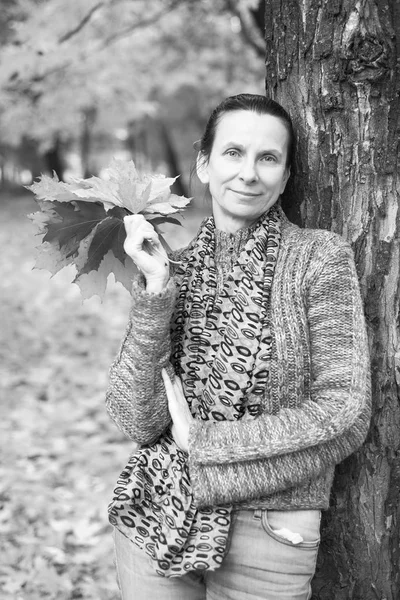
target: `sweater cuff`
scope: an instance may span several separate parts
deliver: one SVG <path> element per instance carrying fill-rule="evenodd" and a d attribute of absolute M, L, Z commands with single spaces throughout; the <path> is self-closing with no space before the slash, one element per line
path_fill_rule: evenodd
<path fill-rule="evenodd" d="M 188 459 L 188 467 L 195 505 L 199 508 L 214 505 L 214 499 L 211 492 L 212 486 L 208 480 L 207 476 L 209 472 L 203 465 L 198 462 L 198 439 L 197 439 L 200 428 L 204 423 L 196 420 L 189 426 Z"/>
<path fill-rule="evenodd" d="M 142 316 L 146 315 L 146 318 L 156 319 L 158 322 L 161 318 L 164 322 L 166 313 L 171 314 L 175 304 L 176 290 L 176 286 L 174 281 L 171 277 L 165 288 L 159 293 L 151 293 L 146 291 L 144 278 L 142 275 L 132 282 L 132 300 L 131 317 L 135 318 L 138 316 Z"/>

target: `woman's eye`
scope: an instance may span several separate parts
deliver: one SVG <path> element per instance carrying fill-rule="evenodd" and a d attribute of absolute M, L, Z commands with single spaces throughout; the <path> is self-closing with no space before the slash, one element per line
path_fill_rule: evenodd
<path fill-rule="evenodd" d="M 276 157 L 272 155 L 265 155 L 260 159 L 267 162 L 276 162 Z"/>
<path fill-rule="evenodd" d="M 239 156 L 239 152 L 237 150 L 231 149 L 226 152 L 227 155 L 231 157 L 235 157 Z"/>

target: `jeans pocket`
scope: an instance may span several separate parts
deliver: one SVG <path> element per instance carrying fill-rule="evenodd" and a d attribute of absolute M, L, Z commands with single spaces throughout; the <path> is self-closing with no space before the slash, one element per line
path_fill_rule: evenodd
<path fill-rule="evenodd" d="M 266 510 L 261 510 L 261 521 L 264 531 L 272 538 L 278 542 L 285 545 L 302 550 L 314 550 L 318 549 L 320 542 L 320 524 L 321 514 L 319 510 L 306 510 L 286 511 Z"/>

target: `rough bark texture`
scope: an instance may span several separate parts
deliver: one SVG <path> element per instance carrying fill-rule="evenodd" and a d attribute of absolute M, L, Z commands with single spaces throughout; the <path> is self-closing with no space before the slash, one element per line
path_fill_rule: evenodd
<path fill-rule="evenodd" d="M 373 374 L 373 416 L 370 433 L 364 447 L 338 467 L 332 496 L 331 509 L 323 517 L 323 538 L 314 585 L 314 599 L 333 600 L 400 600 L 400 278 L 399 274 L 400 236 L 400 158 L 399 154 L 400 112 L 400 0 L 266 0 L 266 94 L 281 102 L 292 115 L 299 133 L 299 157 L 295 182 L 288 194 L 285 209 L 291 219 L 307 226 L 334 230 L 350 241 L 354 249 L 368 323 Z"/>

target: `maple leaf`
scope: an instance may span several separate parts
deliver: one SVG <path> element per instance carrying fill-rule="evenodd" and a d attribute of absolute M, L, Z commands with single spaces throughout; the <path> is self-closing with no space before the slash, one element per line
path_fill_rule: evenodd
<path fill-rule="evenodd" d="M 162 200 L 157 198 L 146 207 L 146 213 L 158 213 L 164 215 L 177 212 L 188 204 L 188 199 L 183 196 L 178 197 L 177 195 L 171 194 L 166 200 Z"/>
<path fill-rule="evenodd" d="M 72 179 L 75 197 L 88 202 L 102 202 L 106 211 L 118 206 L 122 206 L 118 198 L 118 187 L 116 183 L 111 181 L 107 181 L 94 176 L 86 180 L 80 179 Z"/>
<path fill-rule="evenodd" d="M 37 247 L 37 255 L 34 268 L 48 270 L 53 276 L 63 268 L 71 264 L 77 264 L 77 256 L 86 245 L 81 246 L 81 242 L 89 240 L 94 231 L 96 226 L 107 215 L 101 205 L 86 205 L 85 203 L 65 205 L 58 202 L 38 202 L 42 210 L 28 216 L 38 228 L 38 233 L 44 236 L 41 245 Z"/>
<path fill-rule="evenodd" d="M 190 199 L 183 197 L 179 197 L 171 193 L 170 189 L 177 178 L 168 178 L 163 175 L 146 175 L 139 176 L 133 161 L 126 161 L 113 159 L 109 167 L 104 170 L 104 179 L 94 176 L 87 179 L 72 178 L 69 184 L 53 180 L 45 175 L 41 181 L 28 187 L 40 198 L 47 200 L 56 200 L 60 202 L 68 202 L 79 199 L 89 202 L 102 202 L 107 212 L 114 207 L 123 207 L 133 214 L 140 213 L 144 214 L 157 212 L 161 214 L 167 214 L 181 210 L 189 203 Z"/>
<path fill-rule="evenodd" d="M 33 268 L 47 270 L 53 275 L 57 274 L 62 269 L 70 265 L 74 261 L 72 255 L 68 257 L 62 255 L 58 252 L 55 251 L 54 245 L 48 242 L 44 242 L 36 248 L 36 260 Z"/>
<path fill-rule="evenodd" d="M 116 258 L 124 265 L 126 254 L 123 249 L 123 244 L 126 237 L 126 233 L 123 221 L 116 217 L 107 217 L 97 225 L 93 238 L 88 249 L 88 256 L 87 260 L 78 273 L 78 276 L 93 270 L 97 270 L 102 260 L 110 249 Z"/>
<path fill-rule="evenodd" d="M 102 205 L 77 201 L 68 204 L 47 201 L 39 202 L 42 211 L 29 216 L 38 227 L 40 232 L 43 236 L 42 245 L 38 247 L 38 253 L 35 268 L 49 270 L 53 275 L 66 266 L 74 263 L 79 275 L 97 269 L 104 256 L 111 247 L 116 258 L 124 263 L 126 256 L 123 249 L 123 243 L 126 235 L 123 223 L 123 216 L 127 213 L 116 208 L 108 214 Z"/>
<path fill-rule="evenodd" d="M 54 219 L 48 220 L 47 225 L 47 231 L 43 239 L 43 242 L 57 240 L 61 247 L 66 245 L 73 238 L 76 242 L 76 249 L 78 248 L 79 242 L 89 234 L 95 226 L 99 223 L 106 217 L 106 213 L 102 205 L 96 204 L 89 205 L 84 202 L 74 201 L 74 203 L 64 205 L 59 202 L 55 202 L 51 203 L 51 209 L 55 212 Z M 47 212 L 49 207 L 45 206 L 42 209 Z"/>
<path fill-rule="evenodd" d="M 171 193 L 170 189 L 177 178 L 168 178 L 163 175 L 146 175 L 139 176 L 133 162 L 113 159 L 109 167 L 104 170 L 104 178 L 92 177 L 85 179 L 75 178 L 71 179 L 71 183 L 60 182 L 55 174 L 53 178 L 42 174 L 39 181 L 26 188 L 35 194 L 38 200 L 63 202 L 82 201 L 93 203 L 102 203 L 106 212 L 116 207 L 124 208 L 131 214 L 141 213 L 145 214 L 157 212 L 162 215 L 178 212 L 186 206 L 192 200 L 183 196 L 179 197 Z"/>
<path fill-rule="evenodd" d="M 29 186 L 26 186 L 26 189 L 30 190 L 36 197 L 37 200 L 49 201 L 68 202 L 81 199 L 77 193 L 76 194 L 75 187 L 79 192 L 79 187 L 74 183 L 67 183 L 59 181 L 57 174 L 54 172 L 52 177 L 45 174 L 42 174 L 38 181 Z M 93 196 L 93 195 L 85 198 L 86 201 L 99 202 L 99 199 Z"/>
<path fill-rule="evenodd" d="M 178 226 L 182 226 L 182 223 L 177 219 L 173 217 L 167 216 L 169 215 L 163 216 L 158 216 L 156 215 L 150 214 L 148 215 L 147 216 L 147 220 L 151 222 L 154 226 L 163 225 L 161 224 L 168 223 L 173 224 Z"/>
<path fill-rule="evenodd" d="M 116 282 L 119 282 L 130 292 L 132 285 L 132 280 L 137 273 L 137 269 L 131 259 L 127 256 L 124 264 L 115 259 L 113 252 L 110 250 L 103 258 L 97 270 L 82 274 L 76 277 L 73 282 L 79 286 L 83 298 L 87 299 L 94 295 L 98 295 L 102 299 L 105 293 L 109 276 L 112 274 Z"/>

